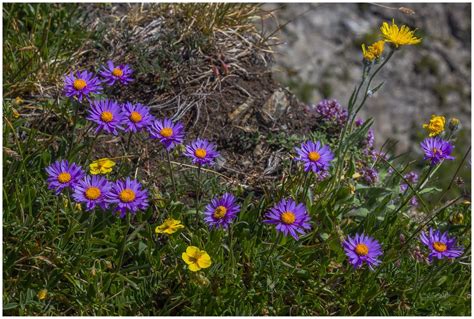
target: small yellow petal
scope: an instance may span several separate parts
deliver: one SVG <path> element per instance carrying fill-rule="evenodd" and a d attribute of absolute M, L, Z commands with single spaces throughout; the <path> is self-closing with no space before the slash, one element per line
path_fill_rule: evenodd
<path fill-rule="evenodd" d="M 200 250 L 198 247 L 194 246 L 188 246 L 186 250 L 186 254 L 192 257 L 197 256 L 199 254 Z"/>
<path fill-rule="evenodd" d="M 194 272 L 199 271 L 201 268 L 195 263 L 191 263 L 193 264 L 189 264 L 188 268 L 190 268 L 188 269 Z"/>
<path fill-rule="evenodd" d="M 182 254 L 182 258 L 185 262 L 185 263 L 189 264 L 193 264 L 194 262 L 195 261 L 191 261 L 190 255 L 189 257 L 184 251 Z"/>
<path fill-rule="evenodd" d="M 204 254 L 199 257 L 201 258 L 198 258 L 197 263 L 201 268 L 206 268 L 210 267 L 211 263 L 212 263 L 211 260 L 210 256 L 206 253 L 204 253 Z"/>

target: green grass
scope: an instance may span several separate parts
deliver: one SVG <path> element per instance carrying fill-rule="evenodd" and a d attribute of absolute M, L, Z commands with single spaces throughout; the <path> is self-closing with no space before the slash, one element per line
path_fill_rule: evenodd
<path fill-rule="evenodd" d="M 50 80 L 54 83 L 73 64 L 68 58 L 80 49 L 80 41 L 92 37 L 76 30 L 82 12 L 75 6 L 61 6 L 16 4 L 3 7 L 10 24 L 18 16 L 20 28 L 16 33 L 5 28 L 4 65 L 9 62 L 11 70 L 4 70 L 3 157 L 3 303 L 4 315 L 346 315 L 470 315 L 470 233 L 471 215 L 470 206 L 459 202 L 448 204 L 458 193 L 443 197 L 444 189 L 437 189 L 436 179 L 446 173 L 444 163 L 420 193 L 423 199 L 430 199 L 417 218 L 411 217 L 409 209 L 401 204 L 413 194 L 399 194 L 399 174 L 387 175 L 387 164 L 379 161 L 380 183 L 371 186 L 351 177 L 358 169 L 358 163 L 368 161 L 359 145 L 369 127 L 347 133 L 343 142 L 341 156 L 333 164 L 332 177 L 323 182 L 316 182 L 313 175 L 307 180 L 311 185 L 307 194 L 302 186 L 306 175 L 287 157 L 281 164 L 282 175 L 273 183 L 261 185 L 259 192 L 236 185 L 213 170 L 203 172 L 201 187 L 203 194 L 199 211 L 215 196 L 227 191 L 237 195 L 242 210 L 229 230 L 209 230 L 201 218 L 196 222 L 194 197 L 197 186 L 196 168 L 180 165 L 174 166 L 178 192 L 173 193 L 163 151 L 155 141 L 144 141 L 145 134 L 134 138 L 130 151 L 131 161 L 121 160 L 110 176 L 111 180 L 136 175 L 150 194 L 150 208 L 132 218 L 121 219 L 109 212 L 86 212 L 71 201 L 67 192 L 57 196 L 47 188 L 45 168 L 56 160 L 66 158 L 87 168 L 91 161 L 108 153 L 101 147 L 111 140 L 110 136 L 101 134 L 96 141 L 92 134 L 79 138 L 88 126 L 81 111 L 71 154 L 68 158 L 75 104 L 62 97 L 34 97 L 35 87 L 38 71 L 60 56 Z M 298 240 L 278 236 L 273 226 L 262 223 L 264 213 L 281 199 L 291 197 L 306 204 L 312 219 L 312 230 Z M 419 226 L 425 224 L 447 230 L 466 248 L 463 256 L 451 262 L 445 260 L 428 264 L 412 257 L 417 246 L 427 253 L 418 240 Z M 383 247 L 382 265 L 371 272 L 367 267 L 353 271 L 341 247 L 341 240 L 347 235 L 363 231 L 379 240 Z M 323 140 L 335 151 L 339 144 L 338 135 L 320 129 L 307 136 L 276 134 L 270 136 L 271 147 L 294 155 L 293 146 L 306 139 Z M 189 244 L 208 251 L 213 266 L 197 273 L 190 272 L 180 257 Z M 169 216 L 181 220 L 186 227 L 170 236 L 156 235 L 153 229 Z M 24 53 L 18 49 L 31 41 L 41 43 L 41 34 L 63 34 L 65 37 L 48 37 L 42 58 Z M 119 138 L 110 151 L 114 156 L 123 156 L 127 138 Z M 190 164 L 176 149 L 171 159 L 182 164 Z M 37 293 L 42 289 L 49 290 L 46 299 L 38 300 Z M 136 159 L 151 149 L 155 149 L 150 158 Z M 406 161 L 391 162 L 401 172 Z M 48 19 L 58 22 L 54 28 L 45 27 Z M 453 223 L 452 216 L 463 214 L 463 220 Z M 19 104 L 14 99 L 19 93 L 26 101 Z M 17 72 L 22 74 L 20 83 L 14 85 Z M 429 168 L 424 164 L 420 175 L 428 174 Z M 457 156 L 454 166 L 464 165 Z M 93 146 L 92 156 L 86 156 Z M 28 34 L 32 27 L 38 31 Z"/>

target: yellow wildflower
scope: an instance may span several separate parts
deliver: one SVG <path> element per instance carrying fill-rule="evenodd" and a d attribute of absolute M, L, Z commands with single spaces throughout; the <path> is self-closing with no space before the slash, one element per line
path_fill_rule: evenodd
<path fill-rule="evenodd" d="M 430 120 L 428 124 L 423 124 L 423 128 L 427 130 L 429 134 L 430 137 L 438 135 L 444 131 L 445 127 L 445 123 L 446 121 L 444 116 L 438 115 L 432 115 Z"/>
<path fill-rule="evenodd" d="M 382 53 L 383 53 L 385 41 L 381 40 L 376 42 L 369 46 L 366 50 L 365 45 L 366 44 L 362 44 L 362 50 L 363 58 L 367 60 L 368 61 L 372 61 L 381 57 Z"/>
<path fill-rule="evenodd" d="M 90 169 L 90 173 L 94 175 L 101 174 L 106 174 L 112 172 L 112 168 L 116 163 L 111 160 L 108 158 L 102 158 L 95 161 L 94 161 L 89 165 Z"/>
<path fill-rule="evenodd" d="M 414 36 L 415 30 L 411 31 L 410 28 L 403 24 L 400 29 L 394 22 L 392 19 L 392 25 L 390 25 L 386 22 L 384 22 L 380 29 L 385 41 L 393 43 L 397 47 L 405 45 L 412 45 L 420 43 L 422 39 Z"/>
<path fill-rule="evenodd" d="M 193 246 L 188 246 L 185 252 L 182 253 L 182 258 L 188 266 L 189 270 L 195 272 L 201 270 L 201 269 L 210 267 L 211 263 L 211 259 L 205 250 L 201 250 L 197 247 Z"/>
<path fill-rule="evenodd" d="M 43 289 L 39 291 L 37 295 L 37 296 L 39 300 L 43 300 L 46 299 L 48 291 L 46 290 L 48 289 Z"/>
<path fill-rule="evenodd" d="M 164 221 L 164 223 L 160 225 L 155 228 L 155 233 L 160 234 L 166 234 L 170 235 L 174 233 L 179 229 L 184 228 L 184 225 L 181 224 L 181 221 L 173 219 L 174 218 L 169 218 Z"/>
<path fill-rule="evenodd" d="M 353 174 L 352 177 L 353 179 L 357 179 L 361 177 L 362 175 L 359 173 L 357 172 Z"/>
<path fill-rule="evenodd" d="M 15 99 L 15 104 L 18 105 L 22 104 L 24 101 L 21 97 L 17 96 Z"/>

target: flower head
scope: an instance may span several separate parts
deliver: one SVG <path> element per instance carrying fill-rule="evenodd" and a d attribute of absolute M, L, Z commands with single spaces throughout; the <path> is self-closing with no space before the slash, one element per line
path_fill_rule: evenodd
<path fill-rule="evenodd" d="M 377 183 L 379 175 L 378 176 L 378 171 L 374 168 L 366 167 L 362 167 L 360 171 L 360 173 L 364 180 L 368 185 L 373 185 Z"/>
<path fill-rule="evenodd" d="M 96 133 L 104 130 L 109 133 L 116 135 L 118 134 L 118 129 L 122 129 L 121 125 L 124 116 L 120 107 L 116 102 L 108 99 L 104 100 L 97 100 L 92 102 L 87 119 L 92 121 L 99 125 L 96 127 Z"/>
<path fill-rule="evenodd" d="M 302 143 L 301 148 L 296 147 L 295 149 L 299 156 L 294 159 L 300 161 L 304 163 L 304 170 L 307 172 L 312 171 L 316 173 L 324 171 L 328 171 L 330 166 L 330 162 L 334 159 L 334 155 L 328 146 L 322 144 L 318 141 L 315 143 L 311 141 L 306 142 Z"/>
<path fill-rule="evenodd" d="M 201 139 L 197 139 L 190 144 L 185 147 L 184 155 L 192 159 L 193 164 L 204 165 L 209 165 L 213 164 L 214 160 L 220 155 L 216 150 L 216 145 L 206 140 Z"/>
<path fill-rule="evenodd" d="M 363 234 L 356 234 L 354 237 L 348 236 L 342 243 L 345 253 L 349 259 L 354 268 L 359 268 L 363 265 L 364 261 L 369 267 L 372 271 L 374 266 L 378 266 L 381 262 L 377 259 L 382 253 L 381 246 L 378 241 L 370 237 Z"/>
<path fill-rule="evenodd" d="M 170 235 L 174 233 L 179 229 L 185 228 L 183 227 L 185 226 L 181 224 L 181 221 L 173 219 L 174 218 L 167 218 L 163 223 L 155 228 L 155 233 L 158 234 L 165 234 Z"/>
<path fill-rule="evenodd" d="M 204 219 L 209 226 L 217 228 L 219 227 L 223 228 L 227 228 L 236 216 L 240 210 L 240 206 L 236 203 L 236 199 L 233 195 L 229 193 L 225 193 L 221 198 L 217 198 L 212 199 L 210 203 L 206 207 L 204 213 L 205 217 Z"/>
<path fill-rule="evenodd" d="M 384 50 L 384 47 L 385 41 L 381 40 L 376 42 L 369 46 L 366 50 L 365 45 L 366 44 L 362 44 L 362 48 L 363 58 L 368 61 L 372 62 L 373 60 L 378 59 L 380 58 Z"/>
<path fill-rule="evenodd" d="M 308 112 L 315 112 L 317 116 L 324 121 L 336 124 L 336 125 L 341 126 L 347 121 L 348 115 L 347 111 L 345 110 L 337 100 L 328 100 L 327 99 L 320 101 L 316 106 L 312 105 L 308 106 Z"/>
<path fill-rule="evenodd" d="M 433 258 L 441 259 L 446 258 L 455 258 L 461 256 L 463 252 L 463 248 L 456 246 L 456 239 L 448 237 L 448 232 L 441 233 L 438 229 L 434 231 L 431 227 L 428 235 L 424 232 L 420 233 L 420 238 L 421 242 L 429 248 L 431 252 L 430 253 L 429 258 L 430 262 Z"/>
<path fill-rule="evenodd" d="M 418 38 L 413 35 L 415 31 L 411 31 L 409 27 L 402 25 L 400 29 L 394 22 L 392 19 L 392 25 L 390 25 L 386 22 L 384 22 L 380 29 L 385 41 L 390 42 L 397 48 L 404 45 L 412 45 L 417 44 L 421 42 L 421 38 Z"/>
<path fill-rule="evenodd" d="M 112 61 L 108 60 L 106 67 L 104 64 L 99 74 L 104 78 L 105 82 L 109 87 L 115 84 L 115 82 L 119 82 L 125 85 L 134 80 L 131 77 L 133 70 L 126 64 L 117 65 L 115 66 Z"/>
<path fill-rule="evenodd" d="M 445 123 L 446 121 L 444 116 L 436 115 L 432 115 L 430 120 L 428 124 L 423 124 L 423 128 L 427 130 L 429 132 L 429 136 L 432 137 L 438 135 L 444 131 L 445 127 Z"/>
<path fill-rule="evenodd" d="M 120 213 L 121 218 L 125 217 L 127 210 L 134 214 L 140 210 L 145 210 L 148 206 L 148 194 L 146 190 L 143 190 L 141 184 L 135 180 L 128 178 L 124 181 L 122 180 L 116 181 L 107 197 L 107 202 L 114 204 L 117 204 L 117 209 Z"/>
<path fill-rule="evenodd" d="M 374 146 L 375 138 L 374 128 L 370 128 L 367 133 L 366 139 L 365 142 L 366 146 L 370 148 Z"/>
<path fill-rule="evenodd" d="M 149 108 L 139 103 L 135 104 L 128 102 L 123 105 L 123 123 L 125 126 L 125 132 L 137 132 L 150 126 L 153 121 L 153 117 L 150 113 Z"/>
<path fill-rule="evenodd" d="M 47 289 L 41 289 L 37 294 L 37 296 L 40 301 L 46 299 L 48 291 Z"/>
<path fill-rule="evenodd" d="M 69 164 L 68 160 L 60 160 L 62 161 L 57 161 L 45 169 L 48 174 L 48 178 L 47 180 L 49 184 L 48 187 L 50 189 L 55 189 L 57 195 L 65 188 L 73 187 L 83 178 L 85 174 L 82 168 L 78 165 L 74 163 Z"/>
<path fill-rule="evenodd" d="M 64 85 L 64 91 L 65 95 L 71 98 L 76 97 L 80 102 L 84 97 L 88 98 L 92 94 L 100 94 L 102 90 L 101 81 L 95 76 L 91 72 L 85 71 L 81 71 L 74 73 L 71 73 L 65 76 Z"/>
<path fill-rule="evenodd" d="M 89 165 L 90 170 L 90 174 L 94 175 L 101 174 L 107 174 L 111 172 L 116 163 L 108 158 L 101 158 L 99 159 L 94 161 L 90 164 Z"/>
<path fill-rule="evenodd" d="M 431 165 L 435 165 L 444 160 L 452 160 L 455 158 L 449 155 L 452 153 L 453 147 L 449 142 L 442 139 L 438 137 L 432 138 L 427 138 L 422 142 L 420 144 L 425 154 L 424 160 L 431 160 Z"/>
<path fill-rule="evenodd" d="M 264 222 L 276 225 L 276 230 L 282 232 L 286 237 L 289 233 L 296 241 L 299 237 L 298 234 L 305 234 L 305 230 L 309 230 L 311 228 L 310 223 L 310 217 L 306 210 L 306 207 L 301 203 L 298 204 L 291 199 L 283 199 L 266 214 Z"/>
<path fill-rule="evenodd" d="M 81 202 L 86 204 L 86 210 L 91 211 L 97 206 L 101 207 L 102 209 L 106 209 L 108 205 L 106 199 L 110 191 L 111 186 L 107 179 L 101 176 L 85 176 L 85 178 L 77 183 L 77 184 L 74 188 L 74 192 L 72 196 L 76 202 L 81 203 Z"/>
<path fill-rule="evenodd" d="M 171 150 L 177 145 L 182 143 L 184 139 L 185 132 L 184 131 L 184 126 L 179 122 L 174 123 L 168 118 L 162 120 L 160 119 L 154 121 L 149 128 L 149 132 L 151 137 L 160 141 L 167 150 Z"/>
<path fill-rule="evenodd" d="M 197 247 L 193 246 L 188 246 L 185 252 L 182 253 L 182 258 L 187 265 L 190 270 L 194 272 L 201 270 L 201 269 L 210 267 L 211 263 L 211 259 L 207 252 L 203 250 L 201 250 Z"/>

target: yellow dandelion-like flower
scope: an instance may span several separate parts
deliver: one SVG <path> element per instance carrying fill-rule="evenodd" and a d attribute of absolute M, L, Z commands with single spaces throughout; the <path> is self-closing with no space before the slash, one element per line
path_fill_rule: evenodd
<path fill-rule="evenodd" d="M 212 262 L 210 257 L 205 250 L 201 250 L 197 247 L 193 246 L 188 246 L 185 252 L 182 253 L 182 258 L 187 265 L 190 270 L 194 272 L 201 270 L 201 269 L 210 267 Z"/>
<path fill-rule="evenodd" d="M 365 44 L 362 44 L 362 50 L 363 58 L 368 61 L 372 61 L 376 59 L 380 58 L 384 50 L 385 41 L 381 40 L 376 42 L 371 45 L 366 49 Z"/>
<path fill-rule="evenodd" d="M 90 173 L 93 175 L 102 174 L 106 174 L 112 172 L 112 168 L 117 164 L 108 158 L 102 158 L 92 162 L 89 166 L 90 168 Z"/>
<path fill-rule="evenodd" d="M 430 120 L 428 124 L 423 124 L 423 128 L 427 130 L 429 134 L 430 137 L 438 135 L 444 131 L 445 127 L 445 123 L 446 121 L 444 116 L 436 115 L 432 115 Z"/>
<path fill-rule="evenodd" d="M 164 221 L 164 223 L 160 225 L 155 228 L 155 233 L 160 234 L 165 234 L 170 235 L 174 233 L 179 229 L 184 228 L 184 225 L 181 224 L 181 221 L 173 219 L 174 218 L 169 218 Z"/>
<path fill-rule="evenodd" d="M 48 291 L 47 289 L 43 289 L 39 291 L 37 295 L 37 296 L 39 300 L 43 300 L 46 299 Z"/>
<path fill-rule="evenodd" d="M 422 39 L 414 36 L 415 30 L 410 30 L 410 28 L 405 25 L 403 25 L 399 28 L 392 19 L 392 25 L 390 25 L 386 22 L 383 23 L 380 29 L 385 41 L 393 43 L 397 47 L 405 45 L 412 45 L 420 43 Z"/>

